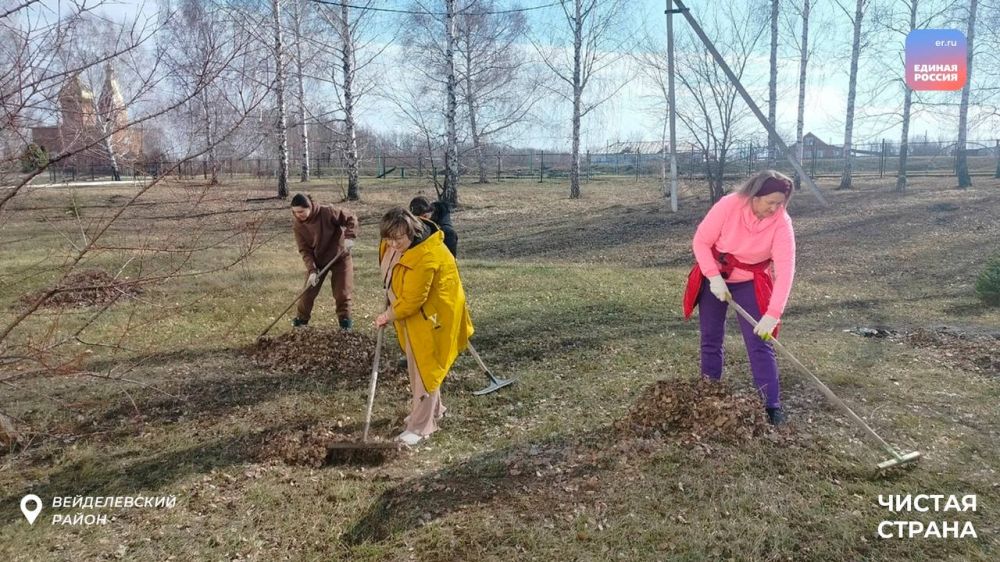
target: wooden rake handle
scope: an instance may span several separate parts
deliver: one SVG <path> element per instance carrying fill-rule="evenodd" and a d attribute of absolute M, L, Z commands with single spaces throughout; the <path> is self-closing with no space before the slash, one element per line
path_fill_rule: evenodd
<path fill-rule="evenodd" d="M 877 434 L 874 430 L 815 375 L 799 361 L 774 337 L 766 338 L 779 352 L 802 372 L 810 378 L 826 397 L 830 401 L 844 411 L 857 425 L 865 430 L 868 435 L 880 443 L 886 451 L 898 459 L 902 457 L 900 453 Z M 733 300 L 727 301 L 737 312 L 742 318 L 756 328 L 757 322 L 749 313 Z"/>
<path fill-rule="evenodd" d="M 385 330 L 385 326 L 381 326 L 377 331 L 375 352 L 371 374 L 365 420 L 362 438 L 362 442 L 367 442 L 371 419 L 373 410 L 373 406 L 378 375 L 378 371 L 383 340 L 383 335 Z"/>

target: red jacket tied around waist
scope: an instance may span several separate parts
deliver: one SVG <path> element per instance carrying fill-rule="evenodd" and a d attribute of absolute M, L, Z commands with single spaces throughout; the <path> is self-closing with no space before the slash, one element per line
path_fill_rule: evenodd
<path fill-rule="evenodd" d="M 772 262 L 768 260 L 754 264 L 745 264 L 728 255 L 719 253 L 713 246 L 712 250 L 720 266 L 720 272 L 726 279 L 731 273 L 735 267 L 753 272 L 753 280 L 756 300 L 759 310 L 767 310 L 773 290 L 773 282 L 769 273 L 769 268 Z M 683 299 L 683 310 L 685 319 L 689 319 L 694 309 L 697 305 L 701 287 L 704 276 L 698 263 L 696 262 L 689 273 Z M 774 329 L 773 335 L 777 337 L 780 325 Z"/>
<path fill-rule="evenodd" d="M 697 229 L 692 244 L 696 262 L 689 275 L 683 303 L 685 318 L 689 318 L 696 305 L 703 277 L 725 274 L 726 281 L 733 283 L 753 280 L 757 302 L 761 313 L 780 319 L 788 300 L 795 271 L 795 240 L 791 220 L 784 208 L 768 218 L 759 219 L 754 215 L 748 198 L 738 193 L 733 193 L 722 198 L 712 207 Z"/>

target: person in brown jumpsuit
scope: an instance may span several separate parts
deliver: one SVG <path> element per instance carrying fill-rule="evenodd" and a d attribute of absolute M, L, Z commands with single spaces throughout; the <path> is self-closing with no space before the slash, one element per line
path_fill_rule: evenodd
<path fill-rule="evenodd" d="M 298 249 L 306 269 L 306 284 L 309 289 L 303 294 L 298 303 L 297 315 L 292 321 L 294 327 L 304 326 L 309 323 L 314 302 L 320 291 L 327 273 L 330 277 L 340 328 L 347 330 L 352 329 L 351 304 L 353 285 L 353 264 L 350 252 L 358 232 L 358 222 L 356 216 L 349 211 L 315 203 L 311 197 L 300 193 L 292 197 L 293 230 Z M 324 275 L 320 276 L 318 272 L 333 260 L 337 260 Z"/>

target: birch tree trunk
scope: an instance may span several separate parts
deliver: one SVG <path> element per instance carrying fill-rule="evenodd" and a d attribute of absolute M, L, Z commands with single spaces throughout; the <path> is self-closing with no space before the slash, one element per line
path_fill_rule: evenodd
<path fill-rule="evenodd" d="M 906 171 L 908 156 L 908 140 L 911 116 L 912 98 L 912 91 L 904 78 L 903 83 L 904 93 L 902 123 L 902 129 L 899 152 L 897 179 L 895 188 L 897 192 L 905 192 L 907 185 L 907 178 Z M 911 0 L 910 7 L 909 31 L 913 31 L 916 27 L 916 23 L 919 0 Z"/>
<path fill-rule="evenodd" d="M 446 18 L 446 53 L 445 51 L 447 80 L 446 131 L 445 174 L 444 190 L 442 194 L 442 199 L 453 208 L 458 205 L 458 183 L 459 179 L 458 166 L 456 119 L 457 107 L 456 88 L 457 90 L 454 60 L 455 28 L 455 0 L 446 0 L 447 13 Z"/>
<path fill-rule="evenodd" d="M 976 18 L 978 4 L 978 0 L 970 0 L 967 34 L 967 74 L 966 83 L 962 91 L 959 112 L 958 137 L 956 149 L 956 170 L 958 178 L 958 188 L 963 189 L 973 186 L 968 167 L 966 148 L 968 129 L 967 125 L 970 93 L 972 84 L 974 43 Z"/>
<path fill-rule="evenodd" d="M 208 148 L 208 164 L 210 175 L 209 184 L 214 186 L 219 184 L 218 173 L 218 166 L 214 136 L 212 126 L 211 111 L 207 88 L 201 91 L 201 102 L 203 113 L 206 145 Z"/>
<path fill-rule="evenodd" d="M 120 181 L 121 179 L 120 171 L 117 154 L 114 141 L 112 139 L 112 134 L 106 132 L 103 141 L 104 148 L 107 154 L 113 181 Z"/>
<path fill-rule="evenodd" d="M 278 151 L 278 183 L 277 196 L 283 199 L 288 197 L 288 153 L 286 123 L 287 124 L 284 90 L 283 43 L 281 25 L 281 0 L 272 0 L 274 27 L 275 53 L 275 69 L 276 73 L 274 86 L 277 99 L 277 105 L 278 117 L 276 127 Z"/>
<path fill-rule="evenodd" d="M 345 119 L 345 161 L 348 180 L 348 200 L 355 201 L 360 199 L 357 141 L 356 132 L 353 83 L 355 72 L 355 66 L 354 38 L 351 31 L 349 7 L 347 3 L 342 3 L 341 10 L 342 59 L 343 83 L 343 95 Z"/>
<path fill-rule="evenodd" d="M 478 183 L 483 184 L 488 183 L 486 168 L 485 151 L 482 145 L 480 130 L 477 121 L 477 105 L 476 90 L 472 82 L 472 76 L 475 70 L 473 65 L 472 56 L 472 41 L 467 39 L 466 42 L 467 46 L 465 50 L 465 72 L 464 72 L 466 87 L 465 97 L 469 115 L 470 131 L 472 137 L 474 149 L 476 153 L 478 173 Z"/>
<path fill-rule="evenodd" d="M 851 154 L 857 84 L 857 76 L 861 44 L 861 29 L 865 0 L 857 0 L 853 24 L 852 55 L 851 59 L 846 117 L 845 135 L 843 149 L 844 166 L 840 183 L 838 189 L 852 189 L 853 162 Z"/>
<path fill-rule="evenodd" d="M 797 118 L 796 125 L 797 159 L 801 164 L 804 154 L 803 136 L 804 132 L 804 112 L 808 61 L 809 57 L 809 21 L 811 6 L 811 0 L 804 0 L 802 11 L 802 24 L 800 61 L 798 91 Z M 795 188 L 799 189 L 801 185 L 801 178 L 796 171 L 795 178 Z"/>
<path fill-rule="evenodd" d="M 306 116 L 306 103 L 304 83 L 304 65 L 302 51 L 302 3 L 295 3 L 293 14 L 292 13 L 295 37 L 296 80 L 298 104 L 298 118 L 300 127 L 302 164 L 301 165 L 300 182 L 310 182 L 310 153 L 308 127 Z"/>
<path fill-rule="evenodd" d="M 580 198 L 580 144 L 581 122 L 581 109 L 583 87 L 581 74 L 583 30 L 582 0 L 575 0 L 574 5 L 575 10 L 573 23 L 574 27 L 573 86 L 572 142 L 570 181 L 570 198 Z"/>
<path fill-rule="evenodd" d="M 779 6 L 780 0 L 771 0 L 770 25 L 770 68 L 769 87 L 768 118 L 773 130 L 777 129 L 776 117 L 777 85 L 777 62 L 778 40 L 778 26 Z M 776 161 L 775 153 L 776 149 L 776 140 L 772 134 L 769 134 L 768 147 L 768 168 L 774 168 Z"/>

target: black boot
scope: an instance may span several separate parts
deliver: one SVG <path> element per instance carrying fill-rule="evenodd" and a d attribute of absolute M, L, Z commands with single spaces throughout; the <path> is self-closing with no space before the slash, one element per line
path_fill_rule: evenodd
<path fill-rule="evenodd" d="M 774 408 L 768 407 L 766 410 L 769 421 L 771 425 L 778 426 L 783 425 L 786 421 L 786 417 L 781 407 Z"/>
<path fill-rule="evenodd" d="M 297 317 L 296 317 L 292 319 L 292 326 L 295 328 L 304 327 L 308 325 L 308 320 L 303 320 Z"/>
<path fill-rule="evenodd" d="M 342 330 L 349 331 L 353 328 L 352 318 L 341 318 L 339 321 L 339 325 Z"/>

